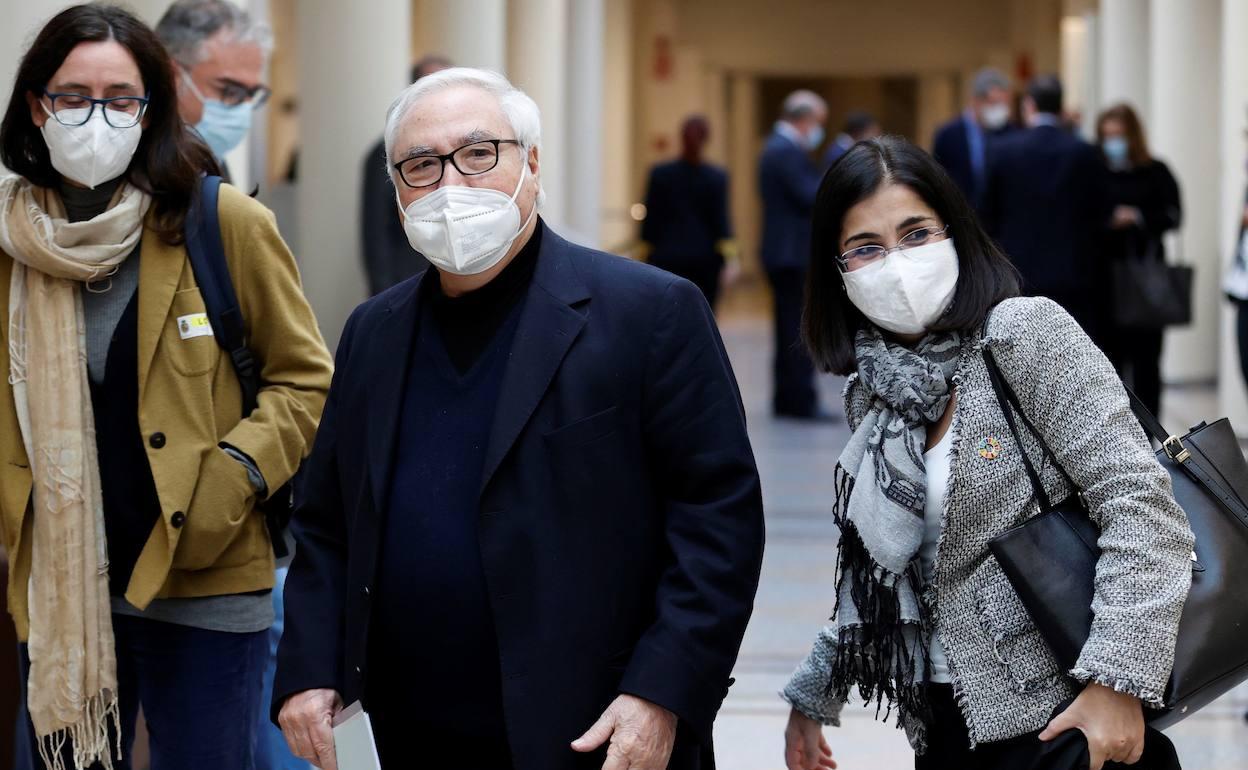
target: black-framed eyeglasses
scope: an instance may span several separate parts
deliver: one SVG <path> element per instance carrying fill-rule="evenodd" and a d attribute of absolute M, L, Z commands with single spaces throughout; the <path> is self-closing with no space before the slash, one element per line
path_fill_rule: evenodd
<path fill-rule="evenodd" d="M 68 127 L 76 127 L 86 124 L 92 116 L 98 104 L 107 123 L 114 128 L 121 129 L 130 128 L 140 123 L 149 103 L 149 96 L 122 96 L 103 98 L 95 98 L 81 94 L 48 92 L 45 88 L 44 95 L 51 101 L 50 114 L 59 123 Z"/>
<path fill-rule="evenodd" d="M 520 146 L 520 141 L 511 139 L 489 139 L 466 144 L 446 154 L 425 154 L 413 156 L 400 161 L 393 165 L 406 186 L 417 189 L 435 185 L 441 180 L 448 160 L 463 176 L 473 176 L 483 174 L 492 170 L 498 165 L 500 154 L 500 145 L 507 144 Z"/>
<path fill-rule="evenodd" d="M 843 272 L 852 272 L 879 261 L 892 252 L 910 249 L 939 241 L 947 236 L 949 225 L 941 228 L 923 227 L 914 230 L 901 237 L 896 246 L 889 248 L 874 244 L 862 246 L 849 250 L 837 257 L 837 261 Z"/>

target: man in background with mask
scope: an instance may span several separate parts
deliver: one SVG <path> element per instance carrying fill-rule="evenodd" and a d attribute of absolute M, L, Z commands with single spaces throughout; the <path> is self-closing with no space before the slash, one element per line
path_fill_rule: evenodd
<path fill-rule="evenodd" d="M 536 215 L 542 196 L 540 121 L 536 103 L 496 73 L 455 67 L 423 78 L 403 91 L 387 113 L 386 148 L 407 237 L 433 266 L 362 304 L 349 318 L 339 344 L 336 376 L 312 454 L 306 464 L 293 526 L 299 542 L 287 585 L 287 624 L 281 644 L 273 710 L 295 752 L 323 768 L 337 768 L 329 723 L 342 706 L 361 699 L 372 721 L 383 766 L 555 770 L 582 768 L 705 768 L 713 765 L 712 731 L 750 614 L 762 559 L 763 523 L 760 487 L 736 382 L 708 305 L 694 284 L 663 271 L 566 242 Z"/>
<path fill-rule="evenodd" d="M 1009 80 L 1000 70 L 985 67 L 974 76 L 971 102 L 963 114 L 939 128 L 934 139 L 933 156 L 943 166 L 977 211 L 982 208 L 992 142 L 1010 133 L 1011 93 Z"/>
<path fill-rule="evenodd" d="M 843 129 L 830 144 L 824 155 L 824 169 L 830 168 L 836 161 L 859 141 L 875 138 L 882 134 L 881 126 L 870 112 L 856 110 L 849 113 L 846 117 Z"/>
<path fill-rule="evenodd" d="M 828 418 L 818 404 L 813 366 L 800 341 L 800 322 L 803 304 L 806 267 L 809 258 L 812 210 L 822 174 L 811 155 L 823 142 L 827 108 L 823 99 L 810 90 L 792 92 L 784 101 L 780 118 L 766 141 L 759 163 L 759 187 L 763 205 L 763 224 L 761 255 L 774 296 L 775 342 L 773 412 L 776 416 L 806 420 Z"/>
<path fill-rule="evenodd" d="M 1063 87 L 1055 75 L 1039 75 L 1029 82 L 1022 106 L 1026 128 L 994 143 L 981 214 L 985 228 L 1019 269 L 1025 295 L 1049 297 L 1067 310 L 1102 349 L 1109 349 L 1108 304 L 1102 299 L 1108 285 L 1108 259 L 1100 245 L 1103 229 L 1112 216 L 1113 202 L 1109 192 L 1109 172 L 1098 149 L 1075 136 L 1066 128 L 1063 118 Z"/>
<path fill-rule="evenodd" d="M 166 11 L 155 30 L 176 64 L 179 89 L 179 111 L 184 121 L 204 139 L 223 166 L 225 156 L 242 142 L 249 132 L 254 110 L 264 104 L 271 92 L 262 82 L 266 59 L 272 47 L 271 34 L 267 27 L 252 20 L 247 12 L 228 0 L 177 0 Z"/>
<path fill-rule="evenodd" d="M 262 82 L 266 61 L 273 45 L 268 27 L 253 20 L 247 12 L 229 0 L 176 0 L 166 11 L 154 30 L 173 58 L 178 89 L 178 110 L 184 122 L 195 130 L 216 156 L 227 180 L 231 177 L 224 158 L 249 134 L 254 110 L 266 102 L 271 92 Z M 291 755 L 280 734 L 261 714 L 253 750 L 256 770 L 301 770 L 309 766 Z M 277 643 L 284 630 L 283 586 L 289 561 L 278 561 L 272 596 L 275 618 L 269 632 L 269 653 L 265 662 L 263 681 L 266 695 L 271 694 Z"/>

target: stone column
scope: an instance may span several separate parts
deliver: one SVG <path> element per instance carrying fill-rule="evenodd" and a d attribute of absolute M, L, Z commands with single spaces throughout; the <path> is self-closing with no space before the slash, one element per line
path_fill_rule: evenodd
<path fill-rule="evenodd" d="M 634 180 L 634 164 L 637 117 L 638 113 L 634 92 L 635 45 L 632 0 L 611 0 L 605 5 L 604 70 L 602 141 L 603 184 L 602 189 L 603 224 L 600 233 L 603 248 L 623 251 L 636 237 L 637 225 L 630 215 L 630 208 L 642 195 Z"/>
<path fill-rule="evenodd" d="M 383 131 L 386 109 L 406 83 L 410 45 L 410 0 L 372 0 L 366 3 L 343 3 L 336 0 L 303 0 L 298 8 L 301 145 L 299 190 L 297 194 L 300 258 L 306 292 L 316 312 L 323 334 L 333 348 L 349 313 L 365 296 L 358 214 L 360 207 L 360 176 L 365 153 Z M 349 95 L 349 108 L 344 108 L 343 94 Z"/>
<path fill-rule="evenodd" d="M 568 0 L 510 0 L 508 12 L 508 67 L 509 79 L 533 98 L 541 110 L 542 146 L 540 154 L 542 183 L 546 194 L 546 202 L 541 214 L 548 223 L 558 231 L 567 225 L 568 175 L 565 165 L 567 146 L 567 84 L 569 29 Z"/>
<path fill-rule="evenodd" d="M 763 137 L 759 127 L 759 82 L 752 73 L 737 72 L 731 75 L 729 100 L 730 130 L 729 144 L 730 166 L 734 171 L 730 188 L 730 204 L 735 232 L 741 252 L 743 272 L 755 277 L 762 275 L 761 259 L 758 251 L 761 232 L 761 202 L 758 191 L 757 168 Z"/>
<path fill-rule="evenodd" d="M 1101 0 L 1098 28 L 1100 49 L 1099 103 L 1103 108 L 1121 101 L 1133 105 L 1142 117 L 1150 116 L 1150 73 L 1152 66 L 1149 55 L 1150 33 L 1150 0 Z"/>
<path fill-rule="evenodd" d="M 1218 233 L 1222 268 L 1229 264 L 1236 248 L 1245 198 L 1245 159 L 1248 155 L 1248 145 L 1243 137 L 1248 124 L 1248 51 L 1242 43 L 1248 36 L 1248 0 L 1223 0 L 1221 28 L 1222 51 L 1221 78 L 1221 184 Z M 1219 414 L 1228 416 L 1242 435 L 1248 435 L 1248 393 L 1241 372 L 1233 306 L 1222 302 L 1222 331 L 1219 361 Z"/>
<path fill-rule="evenodd" d="M 506 72 L 506 38 L 507 0 L 420 0 L 414 5 L 413 20 L 413 36 L 415 58 L 434 53 L 447 56 L 454 64 Z"/>
<path fill-rule="evenodd" d="M 602 245 L 603 119 L 605 74 L 604 45 L 606 34 L 604 0 L 575 0 L 569 3 L 566 134 L 565 140 L 570 146 L 561 149 L 563 156 L 573 160 L 565 168 L 565 209 L 566 235 L 580 243 L 596 247 Z"/>
<path fill-rule="evenodd" d="M 1197 267 L 1194 297 L 1195 316 L 1193 325 L 1167 333 L 1162 375 L 1167 382 L 1212 381 L 1217 371 L 1217 342 L 1221 301 L 1219 287 L 1221 269 L 1218 209 L 1222 192 L 1214 181 L 1219 178 L 1221 156 L 1219 150 L 1221 16 L 1219 0 L 1152 0 L 1149 37 L 1152 61 L 1150 93 L 1151 116 L 1146 121 L 1154 153 L 1168 164 L 1179 182 L 1185 219 L 1179 237 L 1171 239 L 1175 256 Z"/>

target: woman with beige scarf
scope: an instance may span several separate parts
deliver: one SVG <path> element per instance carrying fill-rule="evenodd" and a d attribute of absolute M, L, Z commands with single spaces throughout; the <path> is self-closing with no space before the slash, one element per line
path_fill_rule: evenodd
<path fill-rule="evenodd" d="M 221 236 L 261 379 L 258 407 L 245 419 L 239 379 L 216 342 L 183 243 L 184 224 L 201 175 L 218 171 L 210 150 L 184 128 L 178 116 L 172 63 L 154 34 L 130 13 L 109 5 L 81 5 L 63 11 L 44 27 L 22 60 L 0 131 L 0 160 L 17 175 L 0 178 L 0 479 L 0 536 L 11 560 L 8 604 L 24 648 L 33 751 L 48 769 L 127 768 L 137 709 L 142 706 L 152 732 L 153 769 L 252 768 L 251 743 L 263 708 L 260 693 L 274 572 L 273 550 L 258 502 L 287 483 L 310 448 L 330 380 L 331 362 L 300 286 L 298 271 L 267 210 L 228 185 L 220 193 Z"/>

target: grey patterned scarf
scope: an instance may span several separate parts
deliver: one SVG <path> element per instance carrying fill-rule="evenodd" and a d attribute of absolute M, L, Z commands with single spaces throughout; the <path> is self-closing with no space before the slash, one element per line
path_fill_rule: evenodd
<path fill-rule="evenodd" d="M 850 439 L 837 462 L 836 520 L 841 532 L 838 559 L 837 603 L 834 618 L 838 645 L 828 689 L 844 700 L 855 686 L 865 702 L 876 701 L 877 715 L 884 701 L 899 710 L 899 725 L 918 732 L 929 721 L 923 689 L 927 674 L 929 630 L 922 600 L 922 581 L 916 557 L 923 539 L 927 476 L 922 458 L 927 424 L 941 419 L 952 395 L 951 380 L 958 363 L 963 338 L 956 332 L 926 336 L 913 350 L 886 340 L 875 327 L 859 330 L 855 343 L 860 383 L 873 397 L 872 407 Z"/>

